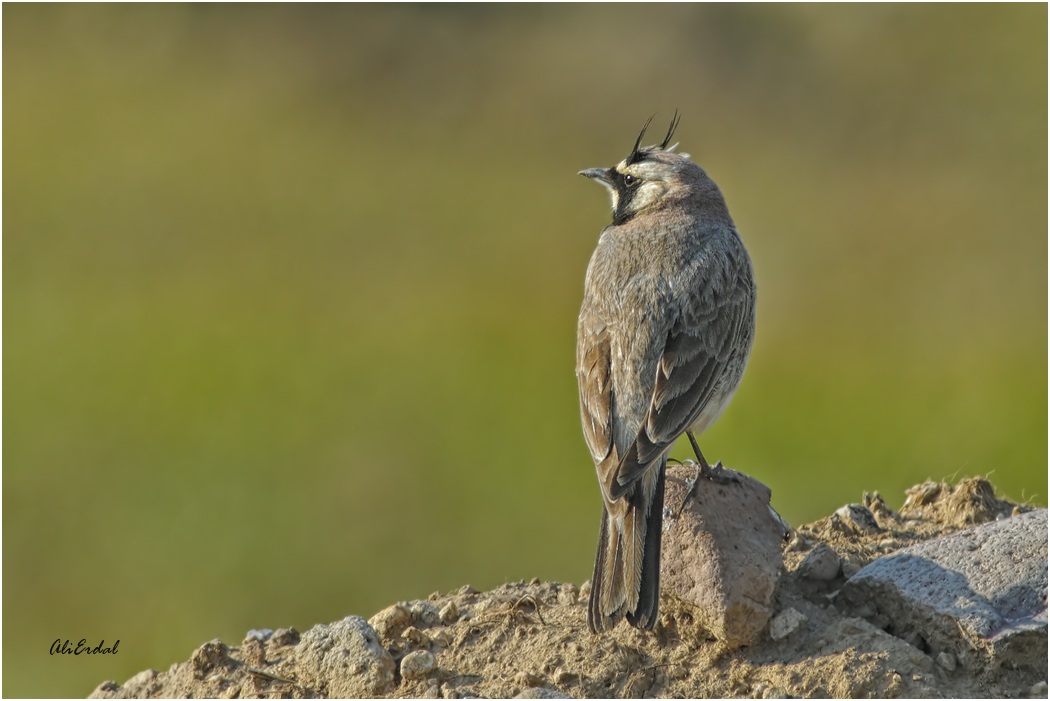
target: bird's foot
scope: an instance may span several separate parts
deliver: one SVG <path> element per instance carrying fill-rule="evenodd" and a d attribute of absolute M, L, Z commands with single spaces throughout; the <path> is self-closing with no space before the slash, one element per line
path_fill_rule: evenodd
<path fill-rule="evenodd" d="M 719 484 L 737 484 L 741 483 L 741 479 L 738 473 L 731 472 L 725 468 L 720 460 L 713 466 L 702 464 L 699 467 L 697 479 L 701 477 Z"/>

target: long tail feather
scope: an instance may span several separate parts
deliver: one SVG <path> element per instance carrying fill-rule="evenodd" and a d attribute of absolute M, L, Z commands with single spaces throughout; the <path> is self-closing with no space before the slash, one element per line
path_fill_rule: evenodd
<path fill-rule="evenodd" d="M 640 479 L 631 491 L 613 504 L 613 513 L 606 507 L 603 511 L 588 608 L 588 624 L 593 633 L 613 628 L 625 615 L 634 627 L 651 629 L 658 619 L 659 579 L 665 463 L 663 459 L 649 468 L 657 472 L 653 477 Z"/>

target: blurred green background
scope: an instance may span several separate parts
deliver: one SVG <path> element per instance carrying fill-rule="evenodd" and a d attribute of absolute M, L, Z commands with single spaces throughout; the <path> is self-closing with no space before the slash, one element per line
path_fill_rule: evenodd
<path fill-rule="evenodd" d="M 599 493 L 579 426 L 574 369 L 575 324 L 587 259 L 609 217 L 607 195 L 576 171 L 621 160 L 647 116 L 657 111 L 653 140 L 676 108 L 684 115 L 676 138 L 722 187 L 754 260 L 759 286 L 758 331 L 750 368 L 730 410 L 702 440 L 706 453 L 771 485 L 775 507 L 794 525 L 817 518 L 873 489 L 899 507 L 903 488 L 922 480 L 988 474 L 1007 497 L 1047 504 L 1047 6 L 126 6 L 6 5 L 3 9 L 3 566 L 4 695 L 87 695 L 99 682 L 173 664 L 215 636 L 236 644 L 250 627 L 308 626 L 469 583 L 480 588 L 532 576 L 580 583 L 589 577 L 600 510 Z M 121 640 L 118 655 L 92 658 L 48 655 L 55 638 Z"/>

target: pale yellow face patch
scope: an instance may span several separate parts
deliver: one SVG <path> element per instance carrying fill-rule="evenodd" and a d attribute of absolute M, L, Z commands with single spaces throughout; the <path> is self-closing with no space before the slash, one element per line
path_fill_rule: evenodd
<path fill-rule="evenodd" d="M 651 161 L 644 161 L 627 165 L 626 159 L 614 167 L 616 171 L 626 175 L 632 175 L 640 180 L 630 201 L 629 208 L 631 212 L 641 211 L 660 199 L 668 189 L 668 183 L 662 176 L 661 172 L 664 168 L 659 164 Z M 618 207 L 618 194 L 615 188 L 610 188 L 612 195 L 614 210 Z"/>

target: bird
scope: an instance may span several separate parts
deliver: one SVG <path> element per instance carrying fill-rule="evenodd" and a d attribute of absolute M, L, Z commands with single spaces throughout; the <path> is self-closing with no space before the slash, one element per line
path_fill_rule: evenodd
<path fill-rule="evenodd" d="M 579 172 L 607 188 L 612 199 L 612 222 L 602 230 L 587 269 L 577 331 L 576 369 L 583 433 L 596 470 L 604 502 L 588 606 L 588 626 L 593 633 L 609 630 L 625 617 L 636 629 L 651 630 L 658 620 L 665 477 L 668 454 L 677 439 L 687 434 L 697 459 L 698 474 L 691 492 L 701 476 L 713 479 L 725 474 L 720 461 L 713 469 L 704 458 L 695 439 L 721 415 L 739 385 L 751 351 L 755 325 L 756 291 L 752 263 L 719 188 L 701 167 L 669 145 L 680 120 L 677 110 L 660 145 L 640 146 L 651 119 L 642 128 L 629 155 L 612 168 L 591 168 Z"/>

